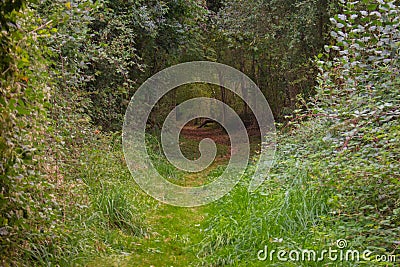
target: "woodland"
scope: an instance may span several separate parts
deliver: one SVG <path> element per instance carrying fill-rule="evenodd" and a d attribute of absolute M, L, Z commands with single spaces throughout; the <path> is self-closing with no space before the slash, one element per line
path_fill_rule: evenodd
<path fill-rule="evenodd" d="M 1 0 L 0 8 L 0 266 L 342 266 L 400 266 L 400 2 L 393 0 L 249 0 Z M 216 159 L 205 171 L 189 174 L 174 167 L 165 156 L 160 141 L 160 133 L 169 111 L 190 98 L 203 97 L 218 99 L 233 108 L 243 121 L 250 139 L 251 158 L 241 181 L 225 197 L 204 206 L 187 208 L 163 204 L 145 193 L 136 183 L 128 169 L 122 146 L 122 129 L 126 110 L 133 95 L 147 79 L 168 67 L 191 61 L 207 61 L 225 64 L 243 72 L 258 86 L 268 102 L 274 117 L 277 136 L 275 160 L 262 185 L 252 193 L 246 189 L 263 145 L 254 114 L 238 96 L 221 86 L 199 83 L 180 86 L 164 96 L 153 109 L 146 123 L 146 148 L 157 171 L 170 182 L 184 186 L 198 186 L 216 180 L 224 171 L 231 155 L 229 138 L 223 128 L 212 120 L 196 119 L 184 127 L 180 136 L 180 149 L 187 159 L 200 157 L 199 142 L 205 138 L 214 139 L 217 149 Z M 318 260 L 296 258 L 290 251 L 311 250 L 319 252 L 329 249 L 359 251 L 361 257 L 348 259 L 325 257 Z M 286 259 L 275 257 L 259 258 L 265 249 L 286 251 Z"/>

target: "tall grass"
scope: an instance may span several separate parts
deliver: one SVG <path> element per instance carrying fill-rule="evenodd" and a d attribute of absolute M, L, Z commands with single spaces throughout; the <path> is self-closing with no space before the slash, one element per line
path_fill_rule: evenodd
<path fill-rule="evenodd" d="M 55 221 L 54 227 L 49 231 L 47 241 L 39 243 L 34 241 L 26 240 L 26 244 L 30 244 L 25 249 L 24 262 L 29 262 L 28 266 L 76 266 L 86 265 L 108 255 L 127 255 L 135 252 L 137 240 L 145 237 L 148 229 L 143 216 L 150 207 L 154 206 L 154 202 L 142 193 L 133 180 L 125 164 L 120 139 L 116 136 L 100 136 L 97 141 L 80 148 L 81 155 L 73 165 L 67 165 L 61 172 L 68 180 L 64 182 L 69 185 L 74 193 L 68 196 L 75 199 L 66 199 L 62 211 L 63 215 L 61 220 Z M 36 238 L 32 234 L 29 238 Z M 53 201 L 58 201 L 59 196 Z"/>
<path fill-rule="evenodd" d="M 253 166 L 249 166 L 247 174 L 237 188 L 224 198 L 208 207 L 209 217 L 205 230 L 205 236 L 199 247 L 200 264 L 207 266 L 397 266 L 392 262 L 379 262 L 375 255 L 396 255 L 399 260 L 398 237 L 400 233 L 399 208 L 398 197 L 400 193 L 399 181 L 391 177 L 382 174 L 383 159 L 376 160 L 370 157 L 368 170 L 368 176 L 363 175 L 362 168 L 365 156 L 360 150 L 339 153 L 336 148 L 335 139 L 331 140 L 325 137 L 330 135 L 329 130 L 334 124 L 324 119 L 316 119 L 302 124 L 299 128 L 281 138 L 274 166 L 266 182 L 257 192 L 251 193 L 247 192 L 247 185 Z M 274 257 L 261 262 L 256 254 L 267 246 L 269 250 L 283 250 L 287 251 L 306 249 L 322 252 L 324 250 L 337 249 L 336 240 L 347 239 L 347 249 L 357 250 L 361 252 L 367 249 L 374 253 L 368 260 L 361 259 L 360 262 L 332 260 L 327 257 L 322 261 L 281 261 Z M 388 131 L 392 139 L 397 135 L 395 131 Z"/>
<path fill-rule="evenodd" d="M 231 193 L 209 209 L 213 215 L 205 230 L 206 236 L 202 242 L 199 254 L 204 264 L 215 266 L 255 264 L 266 264 L 258 261 L 257 256 L 258 251 L 268 245 L 269 249 L 308 247 L 314 247 L 318 243 L 323 243 L 321 236 L 313 231 L 318 228 L 321 217 L 326 216 L 328 211 L 326 203 L 329 193 L 320 188 L 316 187 L 310 182 L 310 178 L 304 173 L 283 187 L 284 180 L 271 180 L 267 182 L 262 190 L 254 193 L 248 193 L 246 185 L 242 184 Z"/>

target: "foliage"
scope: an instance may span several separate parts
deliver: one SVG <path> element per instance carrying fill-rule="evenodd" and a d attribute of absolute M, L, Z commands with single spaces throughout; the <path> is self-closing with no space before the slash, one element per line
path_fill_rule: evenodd
<path fill-rule="evenodd" d="M 33 10 L 27 7 L 23 12 L 19 9 L 26 5 L 24 1 L 3 1 L 0 7 L 2 16 L 1 43 L 1 71 L 0 122 L 1 128 L 0 149 L 1 153 L 0 164 L 0 207 L 1 213 L 0 226 L 2 238 L 1 243 L 1 260 L 2 264 L 14 262 L 20 254 L 22 249 L 29 249 L 29 241 L 34 240 L 35 243 L 45 242 L 46 234 L 37 237 L 38 233 L 47 229 L 57 216 L 59 204 L 54 202 L 50 194 L 54 192 L 51 185 L 45 180 L 40 172 L 39 164 L 42 159 L 40 151 L 43 147 L 43 140 L 45 120 L 45 107 L 50 89 L 47 83 L 49 79 L 46 69 L 47 61 L 44 57 L 44 52 L 37 45 L 47 25 L 40 25 Z M 10 255 L 11 262 L 4 262 Z"/>
<path fill-rule="evenodd" d="M 375 255 L 399 255 L 398 241 L 400 221 L 399 214 L 400 177 L 399 116 L 399 7 L 392 1 L 365 0 L 357 2 L 346 2 L 341 5 L 341 12 L 331 19 L 333 24 L 331 35 L 336 42 L 326 47 L 330 54 L 319 54 L 317 61 L 320 71 L 316 96 L 307 105 L 307 112 L 296 117 L 290 130 L 280 138 L 275 166 L 264 189 L 249 195 L 243 192 L 247 185 L 211 208 L 212 218 L 207 224 L 209 233 L 202 243 L 202 256 L 205 263 L 257 266 L 265 264 L 256 260 L 256 253 L 266 244 L 271 248 L 280 247 L 287 250 L 293 248 L 314 249 L 318 251 L 332 247 L 337 239 L 347 239 L 350 249 L 371 250 L 373 254 L 368 261 L 361 263 L 367 266 L 393 266 L 397 263 L 379 262 Z M 299 182 L 301 190 L 296 193 L 300 198 L 291 196 Z M 290 266 L 288 262 L 274 262 L 275 265 Z M 341 266 L 353 266 L 351 262 L 341 262 Z M 302 230 L 290 231 L 292 224 L 297 228 Z M 306 266 L 314 266 L 312 262 L 302 262 Z M 279 222 L 283 213 L 286 219 Z"/>
<path fill-rule="evenodd" d="M 88 63 L 89 67 L 87 73 L 93 79 L 81 89 L 90 94 L 91 104 L 87 111 L 91 116 L 95 123 L 100 125 L 106 130 L 113 130 L 120 129 L 124 112 L 131 97 L 138 86 L 153 74 L 172 64 L 196 58 L 201 51 L 197 51 L 197 41 L 200 37 L 197 22 L 204 11 L 202 7 L 195 1 L 169 1 L 165 2 L 151 1 L 144 3 L 140 1 L 103 1 L 96 12 L 92 13 L 93 19 L 90 25 L 90 39 L 86 46 L 93 54 Z"/>
<path fill-rule="evenodd" d="M 297 96 L 301 95 L 305 98 L 313 94 L 313 89 L 317 72 L 310 60 L 313 56 L 323 51 L 323 46 L 328 39 L 326 35 L 328 18 L 336 9 L 335 1 L 322 0 L 318 1 L 285 1 L 281 0 L 267 1 L 225 1 L 223 6 L 216 14 L 211 15 L 210 34 L 210 41 L 207 47 L 207 58 L 228 64 L 242 71 L 254 80 L 266 96 L 276 119 L 282 119 L 284 115 L 291 114 L 297 103 Z"/>
<path fill-rule="evenodd" d="M 398 216 L 400 188 L 399 157 L 399 126 L 400 106 L 398 90 L 400 84 L 399 73 L 400 62 L 399 7 L 394 1 L 378 1 L 366 0 L 359 3 L 344 3 L 342 12 L 331 19 L 335 29 L 330 33 L 336 40 L 336 44 L 326 49 L 336 51 L 333 60 L 318 61 L 322 72 L 314 112 L 323 112 L 332 117 L 336 117 L 334 125 L 328 131 L 324 139 L 336 150 L 333 158 L 335 163 L 331 168 L 332 176 L 330 180 L 338 191 L 337 196 L 343 204 L 336 207 L 336 212 L 341 214 L 338 218 L 346 228 L 347 235 L 357 235 L 360 239 L 374 247 L 396 252 L 396 240 L 399 235 L 400 220 Z M 341 177 L 341 183 L 334 182 L 333 177 Z M 359 224 L 351 224 L 355 217 Z"/>
<path fill-rule="evenodd" d="M 13 39 L 13 34 L 15 34 L 19 31 L 16 22 L 19 16 L 19 12 L 21 8 L 23 8 L 26 2 L 22 0 L 18 1 L 7 0 L 0 3 L 0 31 L 1 29 L 0 38 L 0 69 L 2 76 L 11 74 L 10 68 L 12 67 L 15 62 L 15 58 L 13 58 L 11 54 L 15 51 L 15 39 Z"/>

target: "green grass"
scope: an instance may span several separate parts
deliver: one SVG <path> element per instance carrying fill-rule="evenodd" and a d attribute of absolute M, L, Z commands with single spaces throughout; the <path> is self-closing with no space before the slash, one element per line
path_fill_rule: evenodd
<path fill-rule="evenodd" d="M 77 254 L 71 257 L 71 262 L 78 264 L 85 264 L 96 258 L 100 258 L 106 255 L 124 255 L 135 249 L 134 243 L 137 238 L 144 238 L 147 234 L 147 227 L 144 216 L 144 212 L 156 204 L 144 194 L 137 186 L 133 180 L 125 164 L 121 147 L 118 141 L 106 137 L 102 140 L 98 140 L 97 146 L 92 145 L 82 149 L 82 156 L 80 160 L 80 169 L 76 172 L 77 178 L 81 179 L 84 186 L 81 193 L 86 197 L 80 205 L 81 209 L 71 211 L 77 213 L 68 230 L 71 238 L 71 242 L 79 243 L 81 248 Z"/>
<path fill-rule="evenodd" d="M 206 223 L 205 236 L 199 247 L 199 254 L 202 265 L 209 266 L 387 266 L 397 266 L 392 262 L 377 262 L 375 255 L 397 255 L 398 260 L 400 252 L 398 244 L 400 233 L 399 206 L 400 184 L 398 178 L 387 176 L 382 173 L 383 166 L 397 163 L 393 161 L 393 157 L 387 157 L 386 160 L 369 158 L 367 153 L 371 147 L 337 153 L 335 143 L 324 138 L 326 134 L 335 124 L 325 120 L 312 120 L 291 133 L 281 136 L 275 163 L 269 178 L 257 192 L 248 193 L 246 179 L 227 196 L 207 208 L 210 216 Z M 267 246 L 269 250 L 284 250 L 288 252 L 292 250 L 308 249 L 320 252 L 324 250 L 337 249 L 336 243 L 337 239 L 345 239 L 348 243 L 347 249 L 363 251 L 367 249 L 374 253 L 368 261 L 360 262 L 334 261 L 325 256 L 325 261 L 319 262 L 308 261 L 292 262 L 279 261 L 275 255 L 272 260 L 260 261 L 256 254 Z M 386 138 L 392 142 L 398 138 L 397 126 L 388 125 Z M 400 147 L 392 143 L 390 151 L 385 152 L 390 155 Z M 247 177 L 251 174 L 251 165 Z"/>
<path fill-rule="evenodd" d="M 270 250 L 282 248 L 293 249 L 298 247 L 309 248 L 321 248 L 327 244 L 327 240 L 320 234 L 318 229 L 322 217 L 327 215 L 328 211 L 326 200 L 329 193 L 317 187 L 304 173 L 289 182 L 282 179 L 272 179 L 265 183 L 262 189 L 254 193 L 248 193 L 246 183 L 240 185 L 231 193 L 210 207 L 210 219 L 207 224 L 206 235 L 201 244 L 201 249 L 199 253 L 202 257 L 203 264 L 217 266 L 235 265 L 242 266 L 265 266 L 265 262 L 260 262 L 257 258 L 257 252 L 267 245 Z M 279 266 L 292 266 L 286 262 Z"/>
<path fill-rule="evenodd" d="M 214 175 L 217 168 L 219 172 L 224 170 L 229 160 L 226 156 L 228 153 L 229 147 L 221 144 L 217 144 L 217 151 L 216 158 L 212 164 L 209 167 L 202 171 L 197 173 L 192 173 L 177 169 L 170 163 L 168 161 L 162 151 L 161 145 L 158 139 L 151 135 L 147 135 L 147 145 L 150 157 L 157 171 L 165 178 L 172 183 L 183 186 L 199 186 L 211 182 L 219 176 Z M 200 142 L 180 136 L 180 147 L 184 156 L 189 159 L 197 159 L 200 155 L 198 147 Z"/>
<path fill-rule="evenodd" d="M 203 208 L 194 208 L 190 209 L 174 207 L 160 203 L 144 193 L 135 183 L 125 163 L 120 140 L 116 135 L 101 136 L 92 143 L 80 148 L 81 155 L 73 165 L 67 165 L 62 171 L 70 185 L 74 188 L 74 192 L 79 198 L 74 199 L 72 206 L 64 205 L 65 219 L 61 224 L 58 237 L 53 237 L 51 243 L 33 247 L 27 253 L 27 258 L 41 266 L 52 264 L 58 264 L 62 266 L 81 265 L 96 266 L 168 266 L 187 266 L 196 261 L 197 257 L 196 244 L 203 240 L 202 224 L 207 215 Z M 154 148 L 149 150 L 163 176 L 168 173 L 177 177 L 185 174 L 174 169 L 162 156 L 157 147 L 156 139 L 151 139 L 149 144 Z M 198 176 L 194 183 L 206 181 L 215 178 L 223 167 L 217 163 L 210 171 L 210 175 Z M 194 155 L 197 151 L 198 143 L 187 140 L 190 145 L 186 151 Z"/>
<path fill-rule="evenodd" d="M 159 203 L 143 193 L 133 181 L 122 159 L 121 147 L 117 145 L 107 153 L 100 151 L 92 151 L 93 158 L 88 161 L 84 172 L 88 178 L 85 179 L 93 207 L 96 211 L 96 227 L 102 227 L 103 231 L 93 229 L 101 239 L 97 241 L 104 252 L 85 256 L 89 266 L 188 266 L 196 260 L 196 245 L 203 238 L 201 225 L 206 216 L 203 208 L 191 208 L 191 209 L 175 207 Z M 161 155 L 155 138 L 149 137 L 150 154 L 158 169 L 162 174 L 184 175 L 173 168 Z M 193 145 L 193 150 L 198 147 Z"/>
<path fill-rule="evenodd" d="M 381 174 L 382 166 L 395 163 L 390 155 L 374 161 L 370 160 L 368 169 L 360 151 L 336 153 L 333 144 L 325 138 L 326 132 L 333 124 L 324 120 L 315 120 L 282 137 L 280 141 L 275 164 L 266 182 L 256 192 L 250 193 L 246 190 L 255 165 L 250 164 L 243 179 L 233 191 L 215 203 L 196 208 L 182 208 L 161 204 L 144 193 L 136 184 L 125 164 L 119 137 L 105 136 L 82 148 L 79 162 L 62 171 L 65 175 L 69 175 L 67 184 L 71 187 L 71 199 L 63 204 L 63 217 L 49 233 L 47 242 L 41 243 L 28 239 L 31 245 L 25 256 L 38 266 L 54 265 L 67 266 L 77 265 L 92 266 L 380 266 L 396 266 L 389 263 L 368 262 L 362 263 L 329 261 L 317 262 L 282 262 L 277 259 L 260 261 L 256 254 L 267 246 L 269 250 L 291 250 L 308 249 L 318 251 L 336 247 L 336 239 L 347 239 L 349 248 L 360 250 L 369 249 L 376 254 L 400 254 L 395 244 L 399 235 L 399 183 L 397 178 Z M 205 173 L 188 175 L 173 168 L 162 155 L 157 140 L 149 136 L 148 143 L 151 158 L 162 175 L 169 175 L 172 182 L 190 185 L 206 183 L 217 178 L 225 169 L 226 159 L 217 161 Z M 184 139 L 186 156 L 196 156 L 198 145 L 196 141 Z M 398 126 L 393 122 L 388 128 L 386 139 L 393 140 L 398 138 Z M 220 147 L 218 156 L 223 156 L 227 148 Z M 390 149 L 397 150 L 399 144 L 389 143 Z"/>

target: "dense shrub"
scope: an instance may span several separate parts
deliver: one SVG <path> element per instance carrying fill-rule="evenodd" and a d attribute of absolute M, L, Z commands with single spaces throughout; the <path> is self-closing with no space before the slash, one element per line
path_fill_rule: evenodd
<path fill-rule="evenodd" d="M 378 262 L 376 255 L 382 254 L 399 256 L 398 239 L 400 235 L 400 151 L 399 44 L 399 8 L 394 1 L 365 0 L 354 2 L 343 2 L 340 13 L 331 18 L 333 45 L 326 46 L 327 54 L 318 56 L 317 62 L 320 72 L 316 96 L 306 104 L 308 108 L 305 114 L 297 115 L 284 135 L 280 136 L 275 166 L 268 181 L 260 192 L 249 194 L 245 192 L 246 185 L 212 208 L 214 215 L 207 226 L 208 236 L 203 240 L 201 254 L 205 263 L 210 264 L 216 262 L 220 265 L 263 265 L 256 257 L 256 252 L 267 244 L 270 249 L 279 248 L 287 249 L 296 248 L 321 250 L 335 247 L 335 241 L 341 238 L 348 241 L 349 248 L 361 250 L 368 249 L 374 252 L 368 262 L 362 263 L 368 266 L 388 266 L 388 262 Z M 300 264 L 307 266 L 320 266 L 321 263 L 305 262 L 301 263 L 275 262 L 276 266 L 296 266 Z M 340 262 L 341 266 L 353 266 L 351 262 Z"/>

